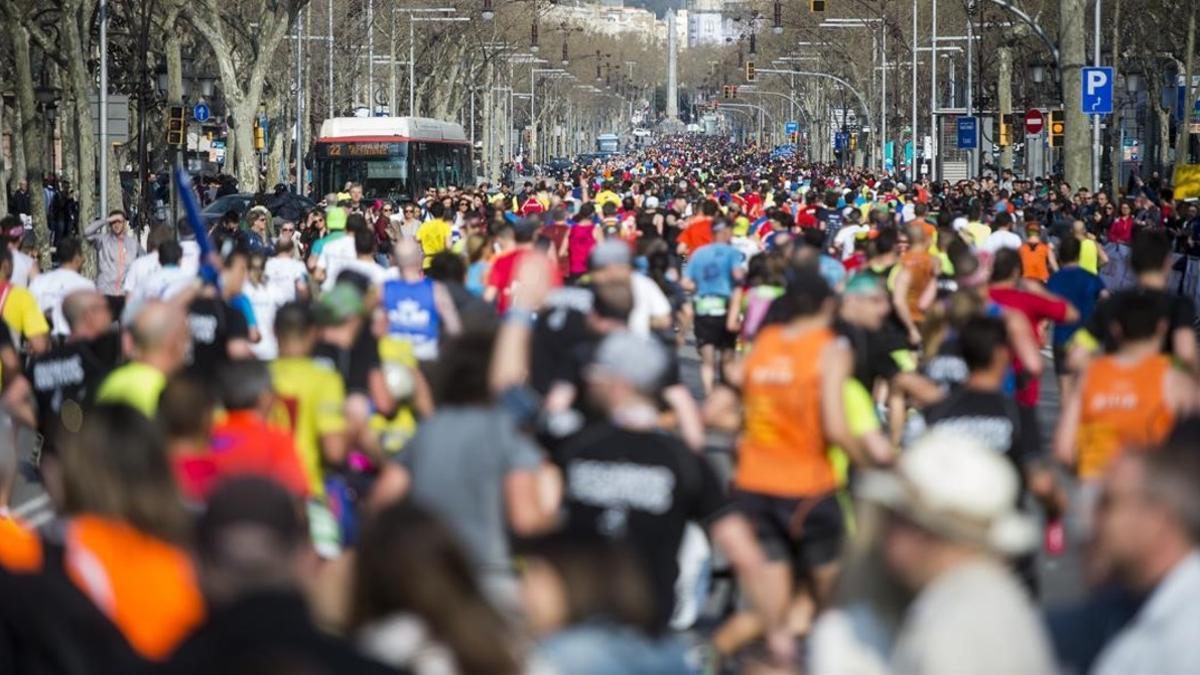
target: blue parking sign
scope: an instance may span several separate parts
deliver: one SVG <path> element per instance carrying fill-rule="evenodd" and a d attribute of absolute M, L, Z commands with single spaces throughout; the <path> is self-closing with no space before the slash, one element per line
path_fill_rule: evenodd
<path fill-rule="evenodd" d="M 1091 67 L 1082 69 L 1081 77 L 1082 99 L 1082 112 L 1086 114 L 1101 115 L 1111 114 L 1113 110 L 1113 84 L 1114 76 L 1112 67 Z"/>
<path fill-rule="evenodd" d="M 978 119 L 975 117 L 965 116 L 957 118 L 957 146 L 959 150 L 976 149 L 978 146 Z"/>
<path fill-rule="evenodd" d="M 786 121 L 785 124 L 785 133 L 789 135 L 797 133 L 799 130 L 799 125 L 797 121 Z"/>

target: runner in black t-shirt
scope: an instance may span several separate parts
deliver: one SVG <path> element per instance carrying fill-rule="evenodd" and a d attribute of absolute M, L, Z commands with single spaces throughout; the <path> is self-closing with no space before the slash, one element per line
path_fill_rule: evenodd
<path fill-rule="evenodd" d="M 1065 503 L 1050 469 L 1042 464 L 1039 432 L 1035 410 L 1017 405 L 1014 399 L 1004 393 L 1003 388 L 1011 363 L 1007 331 L 1003 319 L 991 317 L 977 317 L 968 321 L 960 332 L 958 344 L 970 374 L 964 385 L 950 393 L 947 398 L 924 411 L 924 420 L 928 430 L 976 440 L 992 451 L 1004 455 L 1016 469 L 1021 487 L 1017 494 L 1017 508 L 1025 508 L 1025 494 L 1032 492 L 1045 509 L 1048 522 L 1055 523 Z M 1018 560 L 1018 571 L 1030 588 L 1037 590 L 1034 558 L 1031 554 Z"/>
<path fill-rule="evenodd" d="M 596 424 L 575 437 L 563 450 L 565 482 L 566 532 L 594 534 L 627 542 L 642 561 L 656 595 L 658 625 L 664 630 L 675 606 L 675 584 L 678 573 L 677 553 L 688 521 L 706 526 L 716 547 L 728 557 L 754 606 L 762 611 L 773 636 L 781 635 L 786 598 L 776 579 L 762 573 L 765 561 L 750 527 L 741 514 L 728 508 L 716 475 L 700 454 L 690 451 L 679 438 L 656 429 L 658 414 L 654 399 L 669 361 L 663 349 L 654 340 L 622 332 L 608 336 L 598 347 L 588 371 L 589 396 L 603 407 L 609 421 Z"/>
<path fill-rule="evenodd" d="M 27 371 L 29 380 L 37 406 L 37 428 L 44 440 L 44 447 L 53 447 L 61 429 L 77 431 L 82 423 L 83 410 L 90 405 L 96 392 L 104 378 L 117 364 L 121 356 L 121 335 L 112 329 L 112 316 L 104 296 L 94 291 L 77 291 L 64 298 L 62 309 L 72 332 L 65 343 L 32 359 Z"/>
<path fill-rule="evenodd" d="M 188 324 L 192 339 L 192 353 L 188 369 L 206 382 L 212 382 L 221 365 L 234 358 L 251 358 L 249 322 L 243 312 L 233 305 L 233 300 L 240 296 L 248 273 L 249 256 L 245 250 L 235 249 L 226 257 L 221 276 L 221 286 L 219 294 L 214 288 L 207 288 L 205 293 L 191 302 L 188 307 Z"/>

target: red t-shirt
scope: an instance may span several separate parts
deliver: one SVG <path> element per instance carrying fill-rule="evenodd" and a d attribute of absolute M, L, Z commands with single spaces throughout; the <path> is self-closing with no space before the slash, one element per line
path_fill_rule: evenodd
<path fill-rule="evenodd" d="M 1037 340 L 1041 345 L 1040 324 L 1047 320 L 1057 323 L 1063 322 L 1067 316 L 1068 306 L 1066 302 L 1049 298 L 1045 296 L 1013 288 L 989 288 L 989 296 L 992 301 L 1001 306 L 1021 313 L 1029 323 Z M 1030 377 L 1018 391 L 1016 397 L 1019 405 L 1030 407 L 1037 405 L 1040 394 L 1040 379 Z M 1014 358 L 1014 368 L 1019 374 L 1025 369 L 1024 365 Z"/>
<path fill-rule="evenodd" d="M 209 454 L 173 457 L 173 469 L 182 492 L 191 499 L 202 501 L 225 479 L 236 476 L 252 475 L 272 479 L 296 496 L 305 497 L 308 493 L 308 485 L 292 435 L 288 432 L 269 425 L 256 413 L 249 411 L 231 411 L 213 430 Z"/>
<path fill-rule="evenodd" d="M 504 253 L 493 260 L 486 285 L 497 288 L 496 303 L 497 312 L 502 315 L 507 311 L 510 305 L 515 277 L 520 265 L 526 254 L 530 253 L 531 249 L 515 249 Z M 554 287 L 561 286 L 562 280 L 558 269 L 555 265 L 552 269 L 552 278 L 551 282 Z"/>
<path fill-rule="evenodd" d="M 569 274 L 569 255 L 565 253 L 561 255 L 558 254 L 562 249 L 562 245 L 567 238 L 570 228 L 564 223 L 554 223 L 542 227 L 542 235 L 551 242 L 552 248 L 559 267 L 559 273 L 564 277 Z"/>
<path fill-rule="evenodd" d="M 812 209 L 808 207 L 800 209 L 796 216 L 796 224 L 799 228 L 806 229 L 816 228 L 818 224 L 817 219 Z"/>
<path fill-rule="evenodd" d="M 677 241 L 685 245 L 688 252 L 692 253 L 713 241 L 712 224 L 712 219 L 704 216 L 694 218 L 680 234 Z"/>

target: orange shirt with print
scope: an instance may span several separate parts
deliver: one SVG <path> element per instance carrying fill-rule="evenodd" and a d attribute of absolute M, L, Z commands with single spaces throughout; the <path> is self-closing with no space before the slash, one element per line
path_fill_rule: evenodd
<path fill-rule="evenodd" d="M 1166 399 L 1165 382 L 1167 374 L 1172 367 L 1169 356 L 1154 354 L 1134 363 L 1128 363 L 1115 356 L 1107 356 L 1095 359 L 1085 373 L 1081 385 L 1082 404 L 1077 444 L 1078 448 L 1077 474 L 1084 479 L 1098 479 L 1122 451 L 1132 448 L 1142 449 L 1155 446 L 1167 437 L 1174 423 L 1174 413 L 1169 407 Z"/>
<path fill-rule="evenodd" d="M 738 466 L 734 482 L 738 489 L 780 497 L 806 497 L 822 495 L 836 489 L 838 481 L 827 453 L 827 443 L 822 429 L 820 353 L 837 338 L 831 330 L 819 329 L 791 336 L 783 326 L 772 326 L 761 330 L 746 362 L 743 389 L 746 422 L 738 453 Z"/>

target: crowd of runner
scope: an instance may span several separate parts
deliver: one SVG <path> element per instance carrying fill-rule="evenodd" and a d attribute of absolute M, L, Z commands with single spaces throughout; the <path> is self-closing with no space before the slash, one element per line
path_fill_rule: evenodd
<path fill-rule="evenodd" d="M 1008 173 L 955 183 L 903 183 L 864 169 L 821 165 L 711 139 L 677 138 L 522 185 L 443 186 L 403 204 L 372 198 L 354 183 L 300 215 L 258 206 L 220 216 L 200 241 L 188 220 L 135 233 L 120 210 L 56 240 L 54 265 L 42 269 L 18 215 L 0 221 L 0 361 L 7 426 L 0 433 L 0 672 L 25 673 L 735 673 L 1200 673 L 1200 452 L 1200 369 L 1193 298 L 1200 275 L 1200 211 L 1157 180 L 1133 182 L 1118 196 Z M 1077 552 L 1084 591 L 1074 606 L 1043 613 L 1043 566 L 1065 552 Z M 54 508 L 34 518 L 12 501 L 15 488 L 44 490 Z"/>

